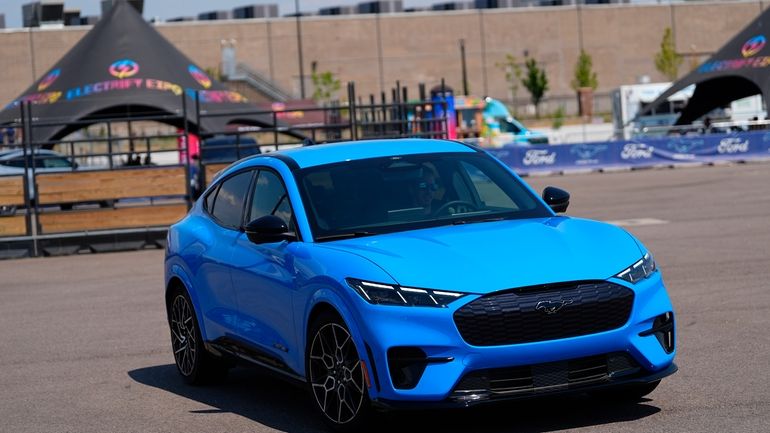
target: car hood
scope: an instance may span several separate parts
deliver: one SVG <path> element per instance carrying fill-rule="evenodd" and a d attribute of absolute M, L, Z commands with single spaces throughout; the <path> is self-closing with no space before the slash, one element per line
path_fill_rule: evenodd
<path fill-rule="evenodd" d="M 324 243 L 324 246 L 348 252 L 370 260 L 392 276 L 399 285 L 482 294 L 509 288 L 568 281 L 606 279 L 617 274 L 641 257 L 641 250 L 630 234 L 615 226 L 604 223 L 567 217 L 553 217 L 540 219 L 512 220 L 439 227 Z"/>

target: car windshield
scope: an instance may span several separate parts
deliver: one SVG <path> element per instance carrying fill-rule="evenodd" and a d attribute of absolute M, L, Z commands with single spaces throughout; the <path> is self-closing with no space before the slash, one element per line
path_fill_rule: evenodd
<path fill-rule="evenodd" d="M 410 155 L 349 161 L 308 168 L 299 172 L 297 177 L 315 240 L 320 241 L 416 229 L 452 224 L 461 224 L 504 219 L 546 217 L 553 215 L 523 184 L 489 156 L 479 153 L 444 153 L 439 154 Z"/>

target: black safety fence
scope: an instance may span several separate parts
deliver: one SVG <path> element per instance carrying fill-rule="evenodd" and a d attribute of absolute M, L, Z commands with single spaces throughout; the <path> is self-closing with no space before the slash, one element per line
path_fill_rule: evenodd
<path fill-rule="evenodd" d="M 129 116 L 93 117 L 65 124 L 74 132 L 58 140 L 37 139 L 43 132 L 63 126 L 62 120 L 35 117 L 34 104 L 20 103 L 18 120 L 1 126 L 0 153 L 0 258 L 54 255 L 164 247 L 167 227 L 182 218 L 200 193 L 219 170 L 242 157 L 292 147 L 351 140 L 411 137 L 446 138 L 446 118 L 435 115 L 446 111 L 443 101 L 406 101 L 406 92 L 401 90 L 393 100 L 366 103 L 356 98 L 354 86 L 349 83 L 347 103 L 333 102 L 321 107 L 264 111 L 214 112 L 201 110 L 199 94 L 181 96 L 178 112 L 163 114 L 133 110 Z M 222 131 L 201 131 L 198 127 L 205 118 L 218 116 L 238 119 Z M 258 127 L 248 119 L 262 119 Z M 153 130 L 147 125 L 162 125 Z"/>
<path fill-rule="evenodd" d="M 231 163 L 245 156 L 294 147 L 345 141 L 401 138 L 447 138 L 446 102 L 442 100 L 429 100 L 421 84 L 419 99 L 409 101 L 407 89 L 396 84 L 389 101 L 383 91 L 378 102 L 374 95 L 369 95 L 366 101 L 356 95 L 354 83 L 347 83 L 347 102 L 332 101 L 322 106 L 275 110 L 231 111 L 213 111 L 201 109 L 201 93 L 195 93 L 195 124 L 204 124 L 206 119 L 221 118 L 270 118 L 270 126 L 259 126 L 234 124 L 223 130 L 202 132 L 198 138 L 204 145 L 193 159 L 197 164 L 195 171 L 198 194 L 211 180 L 214 174 Z"/>

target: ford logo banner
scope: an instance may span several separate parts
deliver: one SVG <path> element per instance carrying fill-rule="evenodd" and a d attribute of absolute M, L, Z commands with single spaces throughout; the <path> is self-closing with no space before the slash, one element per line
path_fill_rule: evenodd
<path fill-rule="evenodd" d="M 606 168 L 639 168 L 670 165 L 678 163 L 701 163 L 706 164 L 718 161 L 742 161 L 754 159 L 770 159 L 770 133 L 765 131 L 724 134 L 714 134 L 691 137 L 675 137 L 643 138 L 625 141 L 613 141 L 590 143 L 555 145 L 512 146 L 499 149 L 486 150 L 521 175 L 538 172 L 555 172 L 586 169 L 599 170 Z"/>

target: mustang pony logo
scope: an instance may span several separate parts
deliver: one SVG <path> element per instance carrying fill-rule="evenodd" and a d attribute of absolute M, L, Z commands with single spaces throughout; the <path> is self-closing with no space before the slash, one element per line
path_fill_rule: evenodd
<path fill-rule="evenodd" d="M 570 150 L 570 153 L 577 156 L 580 160 L 586 160 L 591 159 L 598 154 L 607 150 L 609 146 L 605 145 L 596 145 L 598 144 L 588 145 L 581 144 L 573 146 Z"/>
<path fill-rule="evenodd" d="M 123 59 L 117 61 L 110 65 L 109 70 L 110 74 L 120 79 L 128 78 L 136 75 L 139 71 L 139 65 L 135 61 L 128 59 Z"/>
<path fill-rule="evenodd" d="M 765 46 L 766 42 L 766 38 L 762 35 L 758 35 L 751 38 L 745 42 L 741 49 L 741 53 L 745 59 L 746 58 L 756 55 Z"/>
<path fill-rule="evenodd" d="M 541 311 L 548 315 L 554 314 L 560 310 L 565 306 L 573 303 L 573 299 L 565 299 L 556 301 L 552 300 L 544 301 L 539 301 L 536 306 L 536 311 Z"/>
<path fill-rule="evenodd" d="M 39 83 L 37 87 L 38 91 L 43 91 L 52 85 L 56 80 L 60 76 L 61 70 L 57 68 L 52 71 L 43 78 Z"/>

